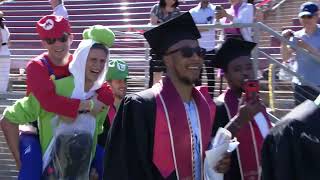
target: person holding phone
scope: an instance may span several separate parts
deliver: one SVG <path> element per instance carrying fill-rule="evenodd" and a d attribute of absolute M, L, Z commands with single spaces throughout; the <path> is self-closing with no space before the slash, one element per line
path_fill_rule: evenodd
<path fill-rule="evenodd" d="M 171 180 L 182 179 L 203 180 L 204 165 L 203 152 L 208 149 L 212 136 L 213 123 L 215 110 L 210 109 L 212 102 L 208 101 L 203 93 L 194 87 L 194 81 L 198 79 L 201 68 L 203 64 L 204 49 L 200 48 L 197 39 L 200 39 L 200 34 L 189 12 L 148 31 L 143 33 L 151 47 L 154 48 L 159 55 L 163 55 L 163 60 L 167 69 L 167 73 L 165 78 L 150 89 L 126 96 L 120 106 L 109 133 L 106 145 L 106 151 L 104 179 L 113 180 L 145 179 L 152 180 L 166 179 Z M 245 117 L 252 118 L 259 110 L 260 105 L 254 101 L 252 104 L 245 104 L 241 109 L 240 115 L 234 118 L 227 128 L 231 133 L 236 133 L 237 127 L 243 120 L 239 117 Z M 229 169 L 230 161 L 230 155 L 225 155 L 223 159 L 214 168 L 220 173 L 225 173 Z"/>
<path fill-rule="evenodd" d="M 230 8 L 225 10 L 224 8 L 220 6 L 219 10 L 217 10 L 216 17 L 220 22 L 224 24 L 239 23 L 253 23 L 254 21 L 254 5 L 248 3 L 244 0 L 230 0 L 231 7 Z M 239 39 L 253 42 L 252 32 L 252 28 L 250 27 L 246 27 L 242 28 L 228 28 L 224 29 L 225 37 L 225 39 L 231 38 L 235 38 Z"/>
<path fill-rule="evenodd" d="M 318 14 L 319 9 L 316 3 L 310 2 L 306 2 L 301 5 L 299 15 L 298 14 L 300 22 L 303 27 L 301 30 L 295 32 L 291 29 L 287 29 L 282 32 L 283 37 L 291 41 L 299 47 L 303 48 L 320 59 L 320 28 L 318 24 L 317 24 L 319 19 Z M 283 42 L 281 46 L 281 51 L 282 57 L 284 62 L 288 62 L 294 58 L 297 64 L 296 71 L 301 76 L 307 81 L 312 83 L 319 87 L 320 87 L 320 79 L 318 76 L 320 65 L 315 59 L 304 54 L 298 51 L 296 51 L 290 48 Z M 295 104 L 298 105 L 303 102 L 307 99 L 314 100 L 320 92 L 319 92 L 312 87 L 302 83 L 297 77 L 294 77 L 292 81 L 294 85 L 294 94 Z M 294 52 L 297 54 L 294 56 Z"/>
<path fill-rule="evenodd" d="M 210 94 L 212 98 L 214 95 L 215 77 L 214 73 L 214 69 L 212 63 L 214 59 L 215 53 L 215 45 L 216 47 L 215 38 L 215 30 L 216 29 L 213 28 L 209 29 L 200 29 L 201 37 L 199 40 L 199 43 L 200 47 L 206 49 L 206 55 L 204 58 L 204 63 L 206 67 L 207 82 L 208 86 L 209 94 Z M 193 18 L 196 24 L 214 24 L 215 20 L 215 9 L 220 6 L 215 6 L 211 4 L 209 0 L 199 0 L 200 2 L 197 6 L 193 8 L 189 11 Z M 201 72 L 198 83 L 197 81 L 195 86 L 200 86 L 201 84 L 201 79 L 202 69 Z"/>
<path fill-rule="evenodd" d="M 214 134 L 217 132 L 218 128 L 228 126 L 228 123 L 233 122 L 234 117 L 240 117 L 242 121 L 238 126 L 237 131 L 232 135 L 238 138 L 240 144 L 237 150 L 232 153 L 231 158 L 231 166 L 229 171 L 225 175 L 224 180 L 260 180 L 261 174 L 259 170 L 261 167 L 260 162 L 261 156 L 260 154 L 264 138 L 267 134 L 271 125 L 270 121 L 267 114 L 266 109 L 259 100 L 258 93 L 259 88 L 258 81 L 254 80 L 253 71 L 252 63 L 250 59 L 251 50 L 256 46 L 256 43 L 234 39 L 228 39 L 217 52 L 214 67 L 223 69 L 229 88 L 215 100 L 217 107 L 216 116 L 214 124 Z M 256 109 L 257 114 L 243 113 L 243 106 L 247 106 L 252 109 Z"/>

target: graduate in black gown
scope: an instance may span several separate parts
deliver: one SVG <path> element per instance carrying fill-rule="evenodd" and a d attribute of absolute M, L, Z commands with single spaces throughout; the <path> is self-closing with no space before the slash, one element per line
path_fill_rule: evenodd
<path fill-rule="evenodd" d="M 244 89 L 243 87 L 245 80 L 254 78 L 252 61 L 250 58 L 251 51 L 256 45 L 256 43 L 235 39 L 228 39 L 217 52 L 215 62 L 213 63 L 215 67 L 223 69 L 226 80 L 228 84 L 228 88 L 219 97 L 215 99 L 216 107 L 216 116 L 214 124 L 214 134 L 218 129 L 219 127 L 223 127 L 229 123 L 234 117 L 238 116 L 239 108 L 241 105 L 241 99 L 244 94 Z M 238 132 L 234 135 L 240 143 L 239 147 L 232 154 L 232 160 L 230 170 L 225 174 L 224 179 L 227 180 L 260 180 L 261 176 L 260 168 L 261 170 L 261 154 L 260 154 L 262 147 L 264 138 L 269 131 L 271 124 L 265 107 L 261 106 L 260 115 L 254 119 L 248 116 L 246 122 L 240 128 Z"/>
<path fill-rule="evenodd" d="M 289 113 L 271 130 L 264 143 L 262 154 L 262 164 L 263 180 L 316 180 L 320 179 L 320 97 L 319 95 L 316 101 L 307 100 L 295 108 Z"/>
<path fill-rule="evenodd" d="M 215 113 L 215 105 L 206 98 L 211 96 L 204 96 L 193 84 L 198 79 L 201 68 L 203 64 L 203 57 L 206 51 L 199 47 L 198 41 L 200 34 L 189 12 L 178 17 L 146 32 L 144 35 L 151 47 L 162 57 L 167 69 L 167 73 L 165 78 L 150 89 L 128 96 L 122 101 L 108 136 L 106 151 L 104 179 L 109 180 L 140 180 L 144 179 L 149 180 L 160 180 L 164 179 L 171 180 L 181 179 L 188 180 L 199 180 L 203 179 L 204 152 L 207 150 L 212 137 L 212 130 Z M 228 170 L 230 162 L 230 156 L 225 156 L 214 168 L 219 172 L 223 173 Z M 235 131 L 241 119 L 237 118 L 228 128 L 231 132 Z"/>

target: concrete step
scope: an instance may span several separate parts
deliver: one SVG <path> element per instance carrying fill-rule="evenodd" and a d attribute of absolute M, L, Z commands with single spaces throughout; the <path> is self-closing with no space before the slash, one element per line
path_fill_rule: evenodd
<path fill-rule="evenodd" d="M 5 180 L 17 180 L 18 176 L 16 175 L 12 176 L 8 176 L 2 175 L 0 173 L 0 179 Z"/>
<path fill-rule="evenodd" d="M 275 108 L 282 109 L 293 109 L 295 107 L 294 100 L 292 99 L 282 99 L 276 98 L 275 103 Z"/>
<path fill-rule="evenodd" d="M 15 164 L 15 161 L 12 159 L 0 159 L 0 164 Z"/>
<path fill-rule="evenodd" d="M 270 113 L 272 114 L 278 118 L 280 119 L 292 110 L 290 109 L 281 109 L 275 108 L 275 111 Z"/>
<path fill-rule="evenodd" d="M 21 93 L 20 91 L 20 93 L 14 92 L 9 92 L 5 93 L 0 93 L 0 100 L 3 99 L 19 99 L 24 97 L 25 95 L 25 93 Z"/>
<path fill-rule="evenodd" d="M 13 159 L 13 157 L 11 153 L 0 153 L 0 159 Z M 0 169 L 1 169 L 1 168 L 0 167 Z"/>
<path fill-rule="evenodd" d="M 8 164 L 0 164 L 0 170 L 6 171 L 4 170 L 9 171 L 17 171 L 16 165 Z"/>
<path fill-rule="evenodd" d="M 0 153 L 11 153 L 8 147 L 7 146 L 5 147 L 0 147 Z M 0 141 L 5 142 L 5 139 L 4 138 L 0 138 Z"/>
<path fill-rule="evenodd" d="M 9 179 L 13 179 L 15 178 L 16 180 L 18 173 L 18 171 L 16 170 L 4 170 L 0 169 L 0 179 L 7 180 L 7 178 Z"/>

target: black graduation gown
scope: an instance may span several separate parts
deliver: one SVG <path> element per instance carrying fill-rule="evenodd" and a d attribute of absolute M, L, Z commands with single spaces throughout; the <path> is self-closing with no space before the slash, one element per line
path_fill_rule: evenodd
<path fill-rule="evenodd" d="M 224 102 L 218 101 L 217 100 L 215 101 L 216 107 L 216 114 L 213 129 L 213 136 L 214 136 L 219 128 L 220 127 L 224 127 L 229 123 L 229 119 L 226 108 Z M 241 180 L 241 175 L 238 160 L 237 152 L 235 151 L 233 151 L 231 157 L 231 165 L 230 169 L 224 176 L 224 180 Z"/>
<path fill-rule="evenodd" d="M 150 89 L 128 96 L 122 101 L 108 136 L 106 147 L 106 154 L 104 172 L 104 180 L 140 180 L 144 179 L 151 180 L 160 180 L 164 179 L 158 170 L 152 162 L 153 154 L 156 108 L 156 100 L 152 91 Z M 172 174 L 168 176 L 167 180 L 176 180 L 177 178 L 174 171 Z"/>
<path fill-rule="evenodd" d="M 103 125 L 103 131 L 98 137 L 98 145 L 102 146 L 100 147 L 105 147 L 106 142 L 109 129 L 110 129 L 110 120 L 108 115 L 107 115 Z"/>
<path fill-rule="evenodd" d="M 262 151 L 262 168 L 263 180 L 316 180 L 320 179 L 320 108 L 317 107 L 314 102 L 308 100 L 298 106 L 288 114 L 271 130 L 264 143 Z"/>

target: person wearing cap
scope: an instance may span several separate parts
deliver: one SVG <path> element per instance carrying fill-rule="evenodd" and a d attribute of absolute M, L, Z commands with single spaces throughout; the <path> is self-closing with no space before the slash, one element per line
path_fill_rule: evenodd
<path fill-rule="evenodd" d="M 211 109 L 206 99 L 198 89 L 194 88 L 194 82 L 199 78 L 199 74 L 203 63 L 203 57 L 206 51 L 200 47 L 197 41 L 201 36 L 192 18 L 191 14 L 187 12 L 144 33 L 150 47 L 154 49 L 158 55 L 162 56 L 167 69 L 167 73 L 166 77 L 149 89 L 141 92 L 126 96 L 120 106 L 108 136 L 106 147 L 106 152 L 104 178 L 113 180 L 118 179 L 146 179 L 150 180 L 161 179 L 193 179 L 198 180 L 203 179 L 203 165 L 204 151 L 207 150 L 212 137 L 212 130 L 215 111 Z M 225 155 L 215 168 L 221 173 L 228 171 L 230 159 L 228 155 Z M 233 134 L 237 130 L 236 124 L 242 122 L 238 115 L 232 123 L 230 123 L 228 128 Z M 242 111 L 247 113 L 252 114 L 252 108 L 245 107 Z"/>
<path fill-rule="evenodd" d="M 53 80 L 59 79 L 65 77 L 70 76 L 69 68 L 69 64 L 72 60 L 72 56 L 69 52 L 73 37 L 71 31 L 69 22 L 61 16 L 48 15 L 40 19 L 37 23 L 37 30 L 43 45 L 48 51 L 34 58 L 28 63 L 26 71 L 27 75 L 26 83 L 27 85 L 27 95 L 33 94 L 45 110 L 49 112 L 53 112 L 67 118 L 74 119 L 78 116 L 78 112 L 81 111 L 88 110 L 93 101 L 89 100 L 81 100 L 74 98 L 65 97 L 57 94 Z M 36 128 L 37 124 L 36 122 L 32 125 L 24 125 L 19 135 L 19 130 L 14 127 L 9 131 L 5 131 L 13 125 L 4 121 L 1 124 L 4 130 L 4 133 L 7 134 L 9 147 L 16 161 L 19 172 L 19 177 L 31 177 L 34 175 L 41 175 L 42 164 L 34 164 L 32 162 L 39 160 L 41 163 L 41 150 Z M 102 105 L 100 101 L 104 102 L 105 106 L 113 103 L 113 98 L 110 87 L 105 84 L 98 91 L 98 98 L 93 98 L 94 111 L 101 109 Z M 28 165 L 33 164 L 33 166 Z"/>
<path fill-rule="evenodd" d="M 298 47 L 303 48 L 320 59 L 320 28 L 318 24 L 319 17 L 319 9 L 317 4 L 312 2 L 304 2 L 300 7 L 300 11 L 298 15 L 300 20 L 300 22 L 303 27 L 301 30 L 295 32 L 291 29 L 287 29 L 282 32 L 283 37 L 284 37 L 296 44 Z M 282 43 L 281 48 L 281 52 L 284 63 L 294 59 L 295 59 L 297 64 L 296 71 L 299 75 L 303 77 L 306 82 L 312 83 L 316 86 L 320 87 L 320 79 L 318 78 L 318 74 L 320 66 L 320 63 L 314 59 L 298 51 L 294 52 L 295 51 L 286 45 L 287 44 Z M 294 85 L 294 94 L 295 104 L 298 105 L 303 102 L 307 99 L 314 100 L 320 92 L 309 86 L 304 84 L 295 76 L 292 81 Z M 294 57 L 294 53 L 296 54 Z"/>
<path fill-rule="evenodd" d="M 96 98 L 94 96 L 96 92 L 104 83 L 107 70 L 106 66 L 109 54 L 108 45 L 110 45 L 110 37 L 114 37 L 113 32 L 106 28 L 98 27 L 92 29 L 91 35 L 93 36 L 92 38 L 83 40 L 79 45 L 74 54 L 74 59 L 68 64 L 71 75 L 58 80 L 53 80 L 57 94 L 61 96 L 82 99 Z M 54 156 L 53 152 L 55 148 L 50 148 L 51 141 L 54 144 L 59 142 L 58 129 L 61 124 L 67 124 L 66 126 L 72 124 L 76 124 L 84 118 L 91 122 L 94 122 L 94 129 L 88 130 L 93 131 L 94 136 L 93 140 L 92 147 L 89 147 L 90 151 L 95 149 L 98 134 L 102 133 L 102 127 L 106 114 L 106 109 L 93 112 L 94 104 L 90 105 L 89 110 L 82 110 L 77 116 L 75 120 L 65 119 L 65 117 L 45 110 L 35 96 L 31 93 L 26 97 L 19 100 L 12 106 L 8 107 L 4 112 L 4 118 L 1 122 L 1 124 L 6 121 L 14 125 L 28 123 L 38 119 L 41 150 L 43 157 L 43 172 L 45 176 L 50 176 L 51 170 L 49 173 L 50 165 L 50 157 Z M 76 167 L 80 167 L 84 163 L 88 164 L 91 162 L 77 162 L 77 159 L 71 159 L 70 162 L 65 162 L 75 169 L 66 167 L 71 174 L 81 174 Z M 68 144 L 61 144 L 68 149 L 73 149 L 70 154 L 64 155 L 69 158 L 75 157 L 79 157 L 77 153 L 82 153 L 75 150 L 75 146 L 67 148 Z M 22 179 L 40 179 L 41 174 L 33 174 L 32 176 L 24 177 L 18 177 Z M 34 159 L 33 164 L 41 164 L 41 158 L 39 163 Z M 58 169 L 54 169 L 53 173 L 57 173 Z M 61 173 L 67 176 L 71 176 L 73 175 Z M 54 122 L 56 122 L 57 126 L 53 126 Z M 95 151 L 92 151 L 92 155 L 94 155 Z M 73 128 L 78 130 L 81 128 Z M 11 130 L 7 128 L 7 132 Z M 67 152 L 61 151 L 64 153 L 69 153 Z M 5 134 L 8 139 L 6 132 Z M 66 134 L 64 137 L 67 138 Z"/>
<path fill-rule="evenodd" d="M 214 135 L 218 131 L 219 127 L 223 127 L 232 122 L 234 117 L 241 116 L 241 107 L 244 102 L 241 102 L 241 97 L 243 96 L 244 88 L 243 88 L 245 80 L 254 78 L 252 63 L 250 59 L 251 50 L 256 46 L 256 43 L 234 39 L 228 39 L 217 52 L 215 61 L 214 62 L 214 67 L 220 68 L 224 71 L 226 80 L 228 84 L 228 87 L 225 92 L 215 99 L 216 107 L 217 108 L 213 131 Z M 244 100 L 248 104 L 252 104 L 251 108 L 255 109 L 256 114 L 247 114 L 243 113 L 244 117 L 242 117 L 243 121 L 239 126 L 238 132 L 233 134 L 240 143 L 238 149 L 232 153 L 230 170 L 225 175 L 225 180 L 260 180 L 261 174 L 260 169 L 261 151 L 264 138 L 269 131 L 271 124 L 265 107 L 259 102 L 258 98 L 253 97 L 251 100 Z"/>
<path fill-rule="evenodd" d="M 69 17 L 66 7 L 64 5 L 64 1 L 62 0 L 49 0 L 49 2 L 53 10 L 53 15 L 60 16 L 64 17 L 65 19 L 69 19 Z"/>
<path fill-rule="evenodd" d="M 108 109 L 108 113 L 104 122 L 103 129 L 103 133 L 98 136 L 98 146 L 97 146 L 95 159 L 93 161 L 93 165 L 98 173 L 99 174 L 103 174 L 103 162 L 105 151 L 105 145 L 107 138 L 108 132 L 110 128 L 115 117 L 117 111 L 119 107 L 120 103 L 125 96 L 127 91 L 128 66 L 125 61 L 119 60 L 109 60 L 108 70 L 107 74 L 106 79 L 110 86 L 112 90 L 114 97 L 114 101 L 113 105 L 110 105 Z M 102 180 L 102 177 L 98 178 Z"/>
<path fill-rule="evenodd" d="M 114 96 L 114 102 L 113 106 L 114 110 L 117 110 L 119 107 L 121 101 L 125 96 L 127 91 L 127 87 L 128 71 L 128 66 L 125 61 L 119 60 L 110 60 L 109 65 L 109 69 L 107 74 L 106 79 L 110 85 L 111 88 Z"/>
<path fill-rule="evenodd" d="M 319 121 L 320 113 L 320 94 L 315 101 L 307 100 L 293 109 L 293 110 L 283 117 L 279 123 L 275 125 L 267 136 L 263 145 L 262 154 L 262 180 L 312 180 L 320 178 L 320 154 L 319 156 L 320 148 L 320 125 Z"/>
<path fill-rule="evenodd" d="M 153 5 L 150 12 L 150 23 L 148 24 L 154 25 L 158 25 L 176 17 L 180 15 L 181 15 L 181 11 L 179 7 L 179 0 L 159 0 L 157 4 Z M 161 60 L 161 57 L 157 56 L 151 48 L 150 53 L 151 58 L 149 62 L 149 87 L 152 87 L 153 84 L 158 82 L 162 77 L 163 73 L 166 72 L 164 65 Z"/>
<path fill-rule="evenodd" d="M 8 88 L 9 76 L 10 69 L 10 65 L 11 61 L 10 60 L 10 56 L 11 54 L 8 46 L 10 37 L 10 33 L 8 28 L 5 26 L 3 17 L 4 15 L 2 11 L 0 11 L 0 56 L 2 56 L 0 60 L 0 69 L 1 67 L 0 76 L 0 92 L 6 92 Z"/>

